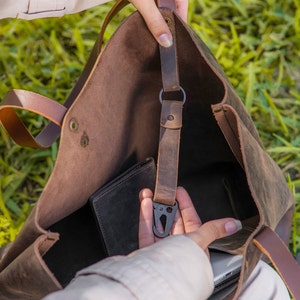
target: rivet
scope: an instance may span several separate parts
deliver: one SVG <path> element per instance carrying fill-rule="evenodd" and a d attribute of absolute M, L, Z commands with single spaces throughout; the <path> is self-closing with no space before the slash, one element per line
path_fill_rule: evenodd
<path fill-rule="evenodd" d="M 172 115 L 168 115 L 167 118 L 169 121 L 173 121 L 174 120 L 174 116 Z"/>
<path fill-rule="evenodd" d="M 88 146 L 89 142 L 89 138 L 87 134 L 85 133 L 84 133 L 81 138 L 81 139 L 80 143 L 83 148 L 84 146 L 84 148 Z"/>
<path fill-rule="evenodd" d="M 72 132 L 73 130 L 73 132 L 78 130 L 78 121 L 77 123 L 76 119 L 71 119 L 69 123 L 69 127 Z"/>

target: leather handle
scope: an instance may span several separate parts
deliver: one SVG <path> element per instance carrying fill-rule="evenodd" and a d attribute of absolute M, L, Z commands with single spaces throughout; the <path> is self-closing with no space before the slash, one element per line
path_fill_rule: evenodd
<path fill-rule="evenodd" d="M 269 258 L 273 265 L 281 276 L 287 287 L 294 298 L 295 299 L 300 299 L 300 286 L 299 282 L 300 276 L 300 267 L 295 260 L 287 247 L 276 233 L 270 227 L 265 227 L 254 239 L 253 241 L 257 248 Z"/>
<path fill-rule="evenodd" d="M 3 126 L 17 144 L 27 147 L 42 148 L 47 148 L 54 142 L 59 135 L 63 119 L 67 109 L 66 107 L 48 98 L 33 92 L 22 90 L 11 90 L 6 95 L 0 108 L 0 120 Z M 37 137 L 33 137 L 16 113 L 15 109 L 19 109 L 29 111 L 38 114 L 51 121 L 40 133 Z"/>

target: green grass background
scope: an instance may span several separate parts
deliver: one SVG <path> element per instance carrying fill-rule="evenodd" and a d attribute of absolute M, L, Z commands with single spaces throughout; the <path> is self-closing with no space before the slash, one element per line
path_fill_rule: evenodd
<path fill-rule="evenodd" d="M 296 204 L 292 230 L 290 248 L 294 254 L 300 251 L 300 71 L 300 0 L 190 0 L 189 24 L 204 41 L 216 56 L 236 90 L 243 100 L 257 127 L 266 150 L 282 169 L 291 188 L 295 194 Z M 60 18 L 42 19 L 31 21 L 9 19 L 0 21 L 0 100 L 12 87 L 38 92 L 62 103 L 80 74 L 99 31 L 103 20 L 113 3 L 112 2 L 84 12 Z M 0 246 L 13 241 L 44 187 L 54 165 L 58 149 L 58 142 L 54 143 L 51 148 L 44 150 L 22 148 L 14 143 L 1 126 L 0 134 Z M 31 114 L 22 116 L 32 133 L 37 133 L 46 124 L 44 119 Z M 117 16 L 107 30 L 105 36 L 106 41 L 120 22 L 134 8 L 128 7 Z"/>

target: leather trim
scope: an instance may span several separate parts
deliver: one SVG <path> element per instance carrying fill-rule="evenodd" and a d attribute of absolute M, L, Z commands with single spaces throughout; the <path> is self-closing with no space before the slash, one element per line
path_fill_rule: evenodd
<path fill-rule="evenodd" d="M 282 241 L 278 235 L 269 227 L 265 227 L 253 240 L 254 244 L 268 257 L 278 272 L 279 273 L 295 299 L 299 299 L 300 295 L 300 287 L 299 283 L 300 273 L 300 266 L 299 266 L 287 247 Z"/>

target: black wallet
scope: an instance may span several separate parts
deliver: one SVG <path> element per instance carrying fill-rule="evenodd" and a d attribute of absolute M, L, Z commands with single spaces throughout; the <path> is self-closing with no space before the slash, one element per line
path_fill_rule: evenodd
<path fill-rule="evenodd" d="M 144 188 L 149 188 L 153 190 L 155 185 L 156 171 L 156 166 L 153 158 L 149 158 L 144 161 L 139 162 L 123 173 L 96 191 L 89 199 L 92 211 L 95 217 L 99 231 L 99 235 L 103 242 L 108 256 L 117 255 L 124 255 L 128 254 L 134 250 L 138 249 L 138 234 L 139 212 L 140 207 L 139 194 L 140 190 Z"/>

